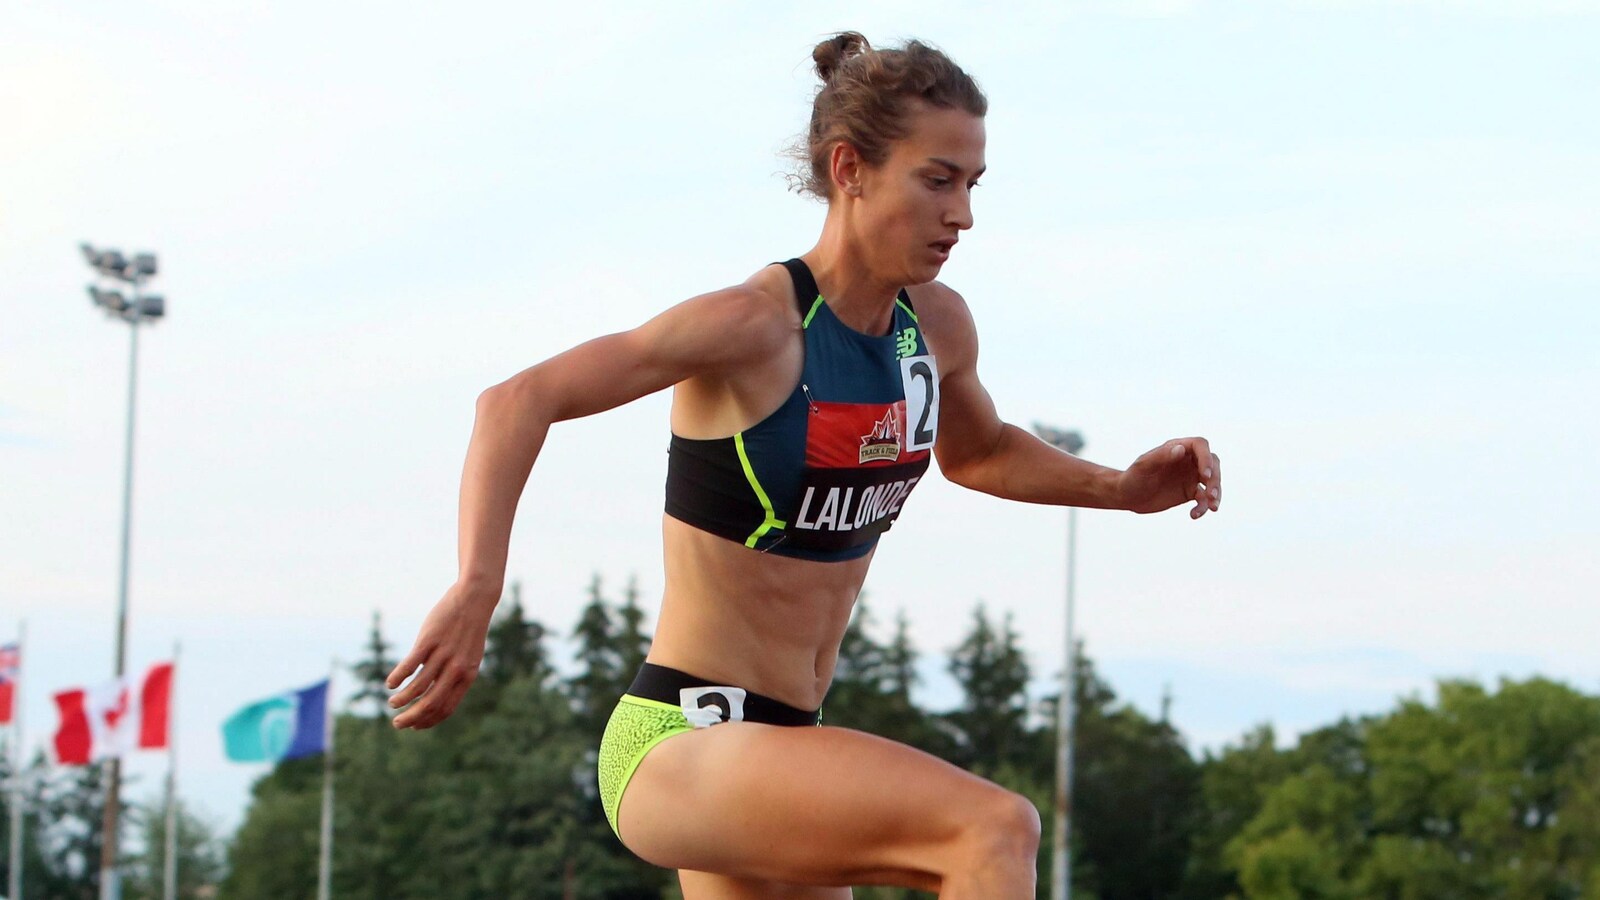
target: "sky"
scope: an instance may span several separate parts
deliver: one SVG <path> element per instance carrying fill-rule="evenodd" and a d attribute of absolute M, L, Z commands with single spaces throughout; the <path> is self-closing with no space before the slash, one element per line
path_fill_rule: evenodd
<path fill-rule="evenodd" d="M 55 726 L 49 693 L 112 675 L 130 330 L 90 307 L 79 243 L 159 253 L 168 317 L 140 334 L 128 665 L 136 671 L 181 647 L 178 690 L 181 791 L 225 832 L 238 825 L 259 767 L 224 762 L 217 726 L 245 702 L 306 684 L 359 657 L 374 611 L 400 650 L 455 575 L 455 498 L 477 393 L 586 338 L 632 327 L 664 308 L 812 247 L 824 207 L 787 191 L 785 150 L 809 116 L 812 44 L 847 27 L 884 46 L 914 36 L 944 48 L 989 94 L 987 173 L 974 199 L 975 224 L 940 276 L 970 303 L 983 344 L 979 372 L 1005 419 L 1081 429 L 1087 458 L 1118 468 L 1170 437 L 1205 435 L 1224 461 L 1224 508 L 1202 519 L 1087 510 L 1079 515 L 1076 627 L 1119 695 L 1152 715 L 1170 690 L 1172 719 L 1196 752 L 1219 749 L 1264 721 L 1284 739 L 1347 715 L 1377 714 L 1447 678 L 1552 677 L 1597 692 L 1600 393 L 1600 116 L 1600 4 L 1592 2 L 1126 2 L 857 4 L 388 4 L 10 3 L 0 11 L 0 642 L 27 620 L 26 747 L 38 746 Z M 1044 695 L 1062 662 L 1066 512 L 974 495 L 935 478 L 920 488 L 878 553 L 865 592 L 880 622 L 903 610 L 925 659 L 922 702 L 948 708 L 957 695 L 941 664 L 979 604 L 1012 617 Z M 508 568 L 535 619 L 568 633 L 595 573 L 613 590 L 635 576 L 648 606 L 661 592 L 660 525 L 669 400 L 665 394 L 554 428 L 521 502 Z M 134 800 L 155 796 L 165 762 L 149 753 L 132 763 Z"/>

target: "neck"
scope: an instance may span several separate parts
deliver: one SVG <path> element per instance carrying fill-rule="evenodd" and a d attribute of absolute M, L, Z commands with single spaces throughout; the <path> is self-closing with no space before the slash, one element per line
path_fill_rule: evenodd
<path fill-rule="evenodd" d="M 820 292 L 835 316 L 848 326 L 866 334 L 882 334 L 889 328 L 896 299 L 903 283 L 874 272 L 862 242 L 857 240 L 846 215 L 835 206 L 831 206 L 818 243 L 801 257 L 810 269 Z"/>

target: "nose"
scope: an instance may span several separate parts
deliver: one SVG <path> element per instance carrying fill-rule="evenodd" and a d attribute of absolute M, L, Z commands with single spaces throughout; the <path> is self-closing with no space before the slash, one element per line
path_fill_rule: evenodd
<path fill-rule="evenodd" d="M 954 227 L 959 230 L 967 230 L 974 226 L 972 210 L 972 193 L 970 188 L 957 192 L 951 206 L 945 212 L 945 225 Z"/>

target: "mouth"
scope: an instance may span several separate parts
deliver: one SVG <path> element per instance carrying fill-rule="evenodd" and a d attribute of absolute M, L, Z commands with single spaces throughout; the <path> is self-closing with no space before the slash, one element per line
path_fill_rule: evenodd
<path fill-rule="evenodd" d="M 930 243 L 928 246 L 939 254 L 942 259 L 947 259 L 952 249 L 958 242 L 956 239 L 947 239 Z"/>

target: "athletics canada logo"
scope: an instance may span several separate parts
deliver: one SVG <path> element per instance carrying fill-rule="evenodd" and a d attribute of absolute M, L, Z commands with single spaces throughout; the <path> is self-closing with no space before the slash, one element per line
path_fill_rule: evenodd
<path fill-rule="evenodd" d="M 864 464 L 876 461 L 897 460 L 901 451 L 901 437 L 893 406 L 885 410 L 885 416 L 876 422 L 871 432 L 861 438 L 861 446 L 859 452 L 859 463 Z"/>

